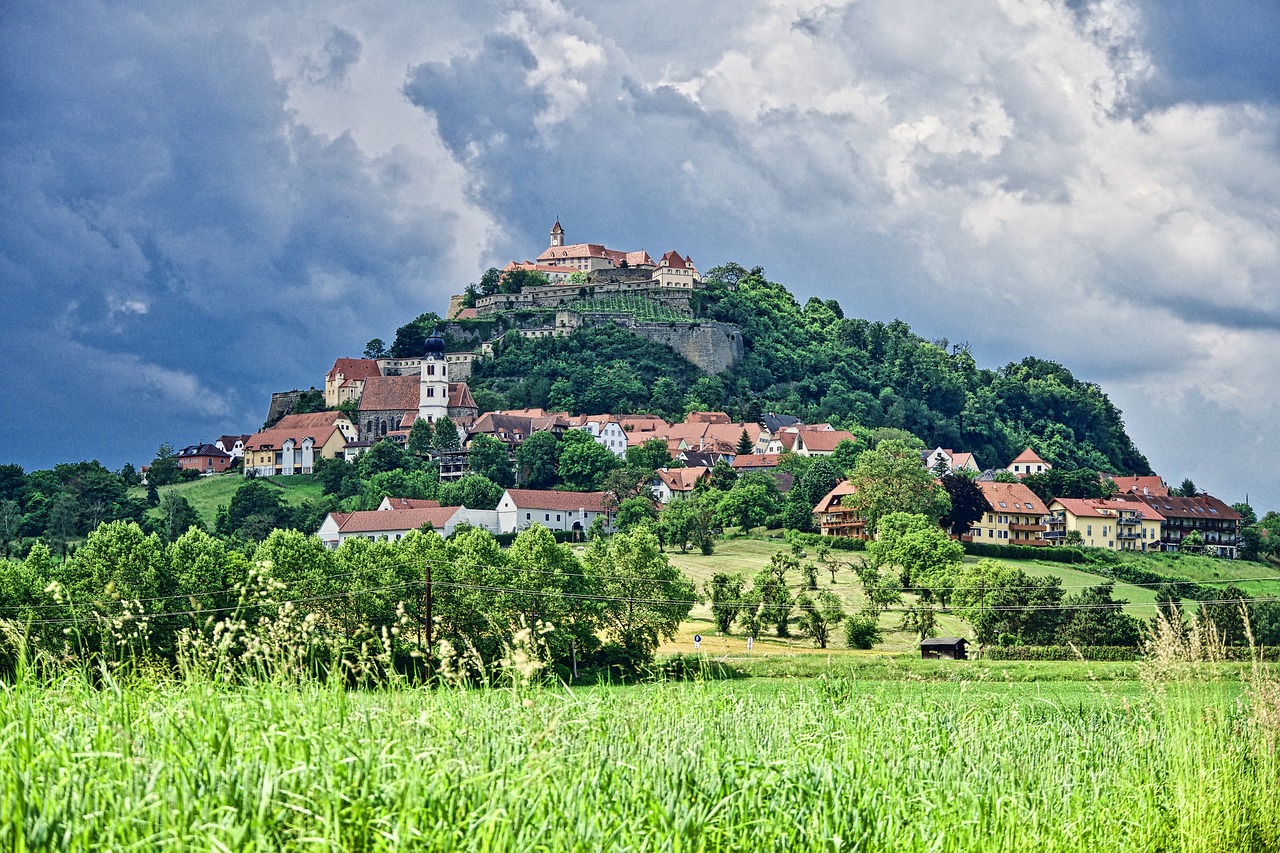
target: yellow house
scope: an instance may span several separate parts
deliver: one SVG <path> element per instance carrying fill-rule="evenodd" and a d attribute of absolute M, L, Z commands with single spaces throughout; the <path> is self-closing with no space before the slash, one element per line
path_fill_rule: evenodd
<path fill-rule="evenodd" d="M 1049 544 L 1044 537 L 1047 528 L 1045 520 L 1050 511 L 1030 488 L 1021 483 L 1007 483 L 978 481 L 977 484 L 990 508 L 972 527 L 970 533 L 974 540 L 990 544 L 1042 546 Z"/>
<path fill-rule="evenodd" d="M 1080 533 L 1080 544 L 1087 547 L 1096 547 L 1116 551 L 1137 551 L 1158 550 L 1164 517 L 1147 505 L 1133 502 L 1092 499 L 1057 498 L 1050 502 L 1049 539 L 1058 544 L 1064 543 L 1069 532 L 1074 531 Z"/>
<path fill-rule="evenodd" d="M 354 424 L 341 412 L 319 412 L 307 414 L 287 415 L 271 428 L 255 434 L 245 442 L 243 469 L 245 476 L 270 476 L 312 473 L 316 458 L 342 458 L 348 442 L 354 440 L 356 435 Z"/>

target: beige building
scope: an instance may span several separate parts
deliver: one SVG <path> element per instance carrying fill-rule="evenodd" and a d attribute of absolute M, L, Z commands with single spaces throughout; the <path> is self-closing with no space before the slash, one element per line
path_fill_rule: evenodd
<path fill-rule="evenodd" d="M 356 437 L 355 425 L 341 412 L 328 411 L 315 413 L 287 415 L 271 428 L 255 434 L 245 443 L 243 469 L 245 476 L 271 477 L 313 473 L 314 461 L 319 458 L 343 458 L 346 445 Z"/>
<path fill-rule="evenodd" d="M 971 533 L 973 541 L 987 544 L 1041 546 L 1049 544 L 1045 537 L 1047 530 L 1046 518 L 1049 514 L 1049 510 L 1030 488 L 1020 483 L 978 482 L 977 484 L 991 508 L 972 526 Z"/>
<path fill-rule="evenodd" d="M 1065 543 L 1068 532 L 1075 531 L 1081 535 L 1080 545 L 1118 551 L 1136 551 L 1159 550 L 1162 524 L 1166 521 L 1163 515 L 1144 503 L 1112 500 L 1090 499 L 1056 498 L 1048 504 L 1051 512 L 1049 539 L 1056 544 Z"/>

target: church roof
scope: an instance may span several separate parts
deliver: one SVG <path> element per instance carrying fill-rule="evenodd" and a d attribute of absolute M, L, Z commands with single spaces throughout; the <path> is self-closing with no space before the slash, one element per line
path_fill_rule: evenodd
<path fill-rule="evenodd" d="M 420 378 L 416 375 L 388 376 L 371 377 L 366 381 L 360 401 L 360 411 L 405 411 L 418 409 L 420 398 Z"/>

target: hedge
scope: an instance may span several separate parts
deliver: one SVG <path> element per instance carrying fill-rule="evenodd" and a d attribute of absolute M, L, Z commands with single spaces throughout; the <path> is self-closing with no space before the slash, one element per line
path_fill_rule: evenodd
<path fill-rule="evenodd" d="M 1069 564 L 1082 564 L 1086 562 L 1085 554 L 1080 549 L 1054 546 L 999 545 L 980 542 L 962 542 L 966 554 L 974 556 L 1013 559 L 1039 560 Z"/>
<path fill-rule="evenodd" d="M 1143 658 L 1139 648 L 1126 646 L 994 646 L 983 652 L 984 659 L 1002 661 L 1070 661 L 1074 660 L 1099 661 L 1135 661 Z"/>

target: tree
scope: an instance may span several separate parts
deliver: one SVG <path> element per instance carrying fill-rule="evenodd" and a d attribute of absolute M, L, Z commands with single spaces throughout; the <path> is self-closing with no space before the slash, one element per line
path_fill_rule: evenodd
<path fill-rule="evenodd" d="M 10 546 L 18 531 L 22 518 L 21 508 L 17 501 L 12 499 L 0 499 L 0 542 L 3 546 L 3 554 L 6 559 L 10 556 Z"/>
<path fill-rule="evenodd" d="M 438 495 L 439 502 L 445 506 L 465 506 L 471 509 L 493 510 L 501 500 L 505 490 L 502 486 L 483 476 L 471 473 L 456 480 L 440 484 Z"/>
<path fill-rule="evenodd" d="M 409 433 L 406 445 L 408 452 L 420 456 L 429 452 L 435 442 L 435 430 L 430 422 L 423 418 L 419 417 L 414 422 Z"/>
<path fill-rule="evenodd" d="M 881 441 L 874 449 L 861 453 L 854 467 L 849 473 L 849 481 L 856 491 L 844 499 L 843 504 L 858 510 L 866 522 L 868 532 L 874 532 L 879 519 L 892 512 L 904 512 L 922 515 L 935 521 L 950 511 L 950 500 L 945 490 L 935 484 L 930 473 L 921 466 L 918 451 L 901 440 Z"/>
<path fill-rule="evenodd" d="M 654 508 L 653 501 L 640 495 L 636 495 L 625 499 L 619 504 L 616 519 L 616 528 L 621 531 L 627 531 L 642 525 L 652 528 L 657 519 L 657 513 Z"/>
<path fill-rule="evenodd" d="M 639 497 L 651 502 L 655 500 L 650 484 L 654 471 L 641 467 L 627 466 L 613 469 L 605 477 L 601 488 L 606 492 L 608 502 L 617 507 L 630 498 Z"/>
<path fill-rule="evenodd" d="M 614 454 L 582 430 L 570 430 L 563 436 L 558 465 L 561 480 L 566 487 L 575 491 L 596 491 L 601 489 L 607 473 L 622 464 Z"/>
<path fill-rule="evenodd" d="M 631 653 L 650 660 L 662 638 L 672 639 L 697 600 L 696 588 L 661 552 L 657 538 L 651 530 L 643 526 L 628 532 L 620 532 L 607 539 L 594 538 L 585 556 L 586 565 L 599 579 L 603 602 L 601 618 L 606 634 Z"/>
<path fill-rule="evenodd" d="M 76 501 L 69 493 L 61 492 L 55 495 L 49 506 L 45 531 L 52 542 L 59 546 L 65 560 L 67 554 L 69 540 L 75 535 L 78 521 L 78 514 Z"/>
<path fill-rule="evenodd" d="M 556 435 L 549 431 L 539 431 L 528 437 L 516 450 L 516 461 L 521 483 L 527 488 L 538 489 L 549 489 L 557 483 L 557 464 L 560 448 L 560 442 Z"/>
<path fill-rule="evenodd" d="M 717 498 L 716 493 L 707 492 L 688 500 L 693 506 L 689 535 L 691 543 L 698 548 L 703 557 L 713 555 L 716 532 L 715 526 Z"/>
<path fill-rule="evenodd" d="M 479 289 L 480 293 L 487 296 L 498 292 L 500 287 L 501 273 L 496 267 L 491 267 L 483 274 L 479 283 Z"/>
<path fill-rule="evenodd" d="M 191 528 L 201 529 L 201 525 L 197 513 L 186 498 L 171 491 L 167 491 L 160 499 L 159 506 L 161 517 L 160 532 L 165 542 L 174 542 Z"/>
<path fill-rule="evenodd" d="M 937 635 L 936 613 L 929 602 L 921 601 L 905 610 L 900 625 L 901 629 L 915 634 L 920 641 Z"/>
<path fill-rule="evenodd" d="M 942 487 L 947 491 L 951 504 L 951 509 L 940 518 L 940 523 L 955 536 L 963 536 L 968 534 L 974 524 L 982 518 L 984 514 L 991 511 L 991 507 L 975 481 L 968 477 L 948 473 L 941 478 Z"/>
<path fill-rule="evenodd" d="M 1175 496 L 1188 497 L 1196 497 L 1199 493 L 1198 488 L 1190 478 L 1185 478 L 1179 486 L 1170 492 Z"/>
<path fill-rule="evenodd" d="M 754 444 L 751 440 L 747 430 L 743 428 L 734 452 L 738 455 L 749 455 L 753 452 Z"/>
<path fill-rule="evenodd" d="M 900 567 L 900 581 L 905 588 L 915 587 L 936 595 L 945 604 L 948 588 L 953 584 L 955 571 L 960 566 L 964 554 L 963 547 L 923 516 L 904 513 L 892 513 L 882 518 L 878 538 L 867 545 L 867 555 L 879 565 L 896 565 Z"/>
<path fill-rule="evenodd" d="M 1240 525 L 1242 528 L 1256 524 L 1258 520 L 1254 509 L 1248 503 L 1242 502 L 1233 503 L 1231 508 L 1241 515 Z"/>
<path fill-rule="evenodd" d="M 854 615 L 845 621 L 845 637 L 847 647 L 851 649 L 868 650 L 882 640 L 882 633 L 877 620 L 869 615 Z"/>
<path fill-rule="evenodd" d="M 1061 579 L 1055 576 L 1033 577 L 1021 569 L 989 559 L 983 559 L 976 563 L 963 565 L 957 573 L 952 600 L 957 614 L 970 623 L 979 642 L 986 645 L 999 641 L 1038 645 L 1050 645 L 1057 636 L 1063 613 L 1061 609 L 1062 599 Z"/>
<path fill-rule="evenodd" d="M 1127 600 L 1113 598 L 1114 583 L 1109 581 L 1081 591 L 1078 595 L 1067 596 L 1063 600 L 1063 608 L 1067 615 L 1060 632 L 1061 641 L 1079 646 L 1137 646 L 1141 636 L 1141 629 L 1139 620 L 1123 611 L 1123 607 L 1128 604 Z"/>
<path fill-rule="evenodd" d="M 437 451 L 456 450 L 461 446 L 456 423 L 448 415 L 444 415 L 436 421 L 435 425 L 433 446 Z"/>
<path fill-rule="evenodd" d="M 284 505 L 278 489 L 258 479 L 248 479 L 233 494 L 222 526 L 217 531 L 220 535 L 229 536 L 242 535 L 245 539 L 264 540 L 280 523 L 283 517 Z"/>
<path fill-rule="evenodd" d="M 625 456 L 627 466 L 645 469 L 649 472 L 668 467 L 671 461 L 671 455 L 665 440 L 658 438 L 647 439 L 643 444 L 628 446 Z"/>
<path fill-rule="evenodd" d="M 130 462 L 126 462 L 116 474 L 127 488 L 141 484 L 141 477 L 134 465 Z"/>
<path fill-rule="evenodd" d="M 385 343 L 382 339 L 375 337 L 367 342 L 363 352 L 364 359 L 381 359 L 387 357 L 387 351 Z"/>
<path fill-rule="evenodd" d="M 816 603 L 807 596 L 801 596 L 798 602 L 800 613 L 798 624 L 800 631 L 815 642 L 821 648 L 827 648 L 830 632 L 836 628 L 846 617 L 842 604 L 838 596 L 829 591 L 818 592 Z"/>
<path fill-rule="evenodd" d="M 786 572 L 789 568 L 798 568 L 798 563 L 794 557 L 785 551 L 778 551 L 773 557 L 769 566 L 759 570 L 753 582 L 753 587 L 748 599 L 759 602 L 757 613 L 764 624 L 774 625 L 776 636 L 784 638 L 790 636 L 788 623 L 795 602 L 787 583 Z"/>
<path fill-rule="evenodd" d="M 148 482 L 160 487 L 178 482 L 180 470 L 176 456 L 171 445 L 163 442 L 158 449 L 156 456 L 151 463 L 147 476 Z"/>
<path fill-rule="evenodd" d="M 716 573 L 704 586 L 704 595 L 711 608 L 712 617 L 718 631 L 723 634 L 729 634 L 732 625 L 743 606 L 743 598 L 744 578 L 739 574 Z"/>
<path fill-rule="evenodd" d="M 514 483 L 513 472 L 506 445 L 494 437 L 481 433 L 473 436 L 468 446 L 468 461 L 471 472 L 484 477 L 504 487 L 511 487 Z"/>
<path fill-rule="evenodd" d="M 682 414 L 685 403 L 685 396 L 674 380 L 667 376 L 661 376 L 654 382 L 649 402 L 650 409 L 662 416 L 670 418 Z"/>
<path fill-rule="evenodd" d="M 748 482 L 737 484 L 723 496 L 719 502 L 717 510 L 719 519 L 724 526 L 736 525 L 746 532 L 765 523 L 774 500 L 763 483 Z"/>
<path fill-rule="evenodd" d="M 711 469 L 708 481 L 708 488 L 726 492 L 732 489 L 737 480 L 737 474 L 730 464 L 721 459 L 715 462 Z"/>

